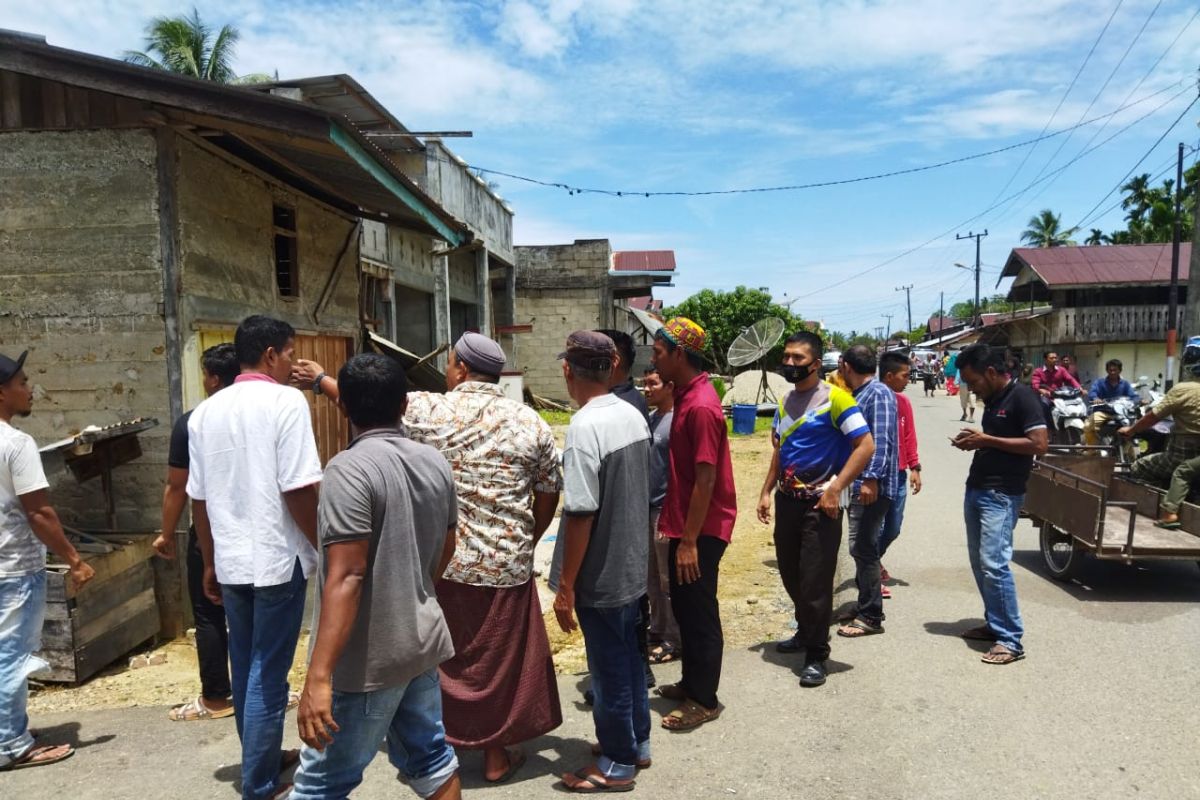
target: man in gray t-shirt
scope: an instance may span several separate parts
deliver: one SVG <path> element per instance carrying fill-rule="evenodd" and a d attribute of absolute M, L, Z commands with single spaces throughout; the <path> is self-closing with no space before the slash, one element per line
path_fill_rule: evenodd
<path fill-rule="evenodd" d="M 402 367 L 387 356 L 369 354 L 352 357 L 338 374 L 340 404 L 350 419 L 354 436 L 349 448 L 331 459 L 326 469 L 318 517 L 322 587 L 318 627 L 312 645 L 309 668 L 298 715 L 299 733 L 305 744 L 291 797 L 297 800 L 348 796 L 359 784 L 381 741 L 387 739 L 389 759 L 421 797 L 461 798 L 456 756 L 444 737 L 438 665 L 453 656 L 451 637 L 434 592 L 434 579 L 442 574 L 454 553 L 457 501 L 449 465 L 436 449 L 407 439 L 401 425 L 408 387 Z"/>
<path fill-rule="evenodd" d="M 580 409 L 569 425 L 563 459 L 565 535 L 558 538 L 550 585 L 557 590 L 554 607 L 560 626 L 567 632 L 576 628 L 575 615 L 583 632 L 595 697 L 593 712 L 600 754 L 593 764 L 561 778 L 572 791 L 624 791 L 633 787 L 637 766 L 649 764 L 650 717 L 643 662 L 638 646 L 639 605 L 646 588 L 648 554 L 650 433 L 645 420 L 633 407 L 608 391 L 615 351 L 611 338 L 593 331 L 577 331 L 568 337 L 563 369 L 568 391 Z"/>

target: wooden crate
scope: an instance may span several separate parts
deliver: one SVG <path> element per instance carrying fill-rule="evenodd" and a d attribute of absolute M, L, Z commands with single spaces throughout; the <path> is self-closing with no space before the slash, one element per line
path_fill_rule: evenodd
<path fill-rule="evenodd" d="M 158 633 L 160 622 L 154 587 L 152 535 L 105 535 L 98 538 L 119 547 L 111 553 L 82 555 L 96 572 L 96 577 L 77 593 L 71 588 L 64 569 L 51 565 L 47 576 L 47 604 L 40 656 L 51 665 L 47 681 L 72 683 L 82 682 Z"/>

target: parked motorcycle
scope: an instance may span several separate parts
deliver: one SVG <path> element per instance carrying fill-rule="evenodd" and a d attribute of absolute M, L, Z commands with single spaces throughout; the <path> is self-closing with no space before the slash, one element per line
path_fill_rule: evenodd
<path fill-rule="evenodd" d="M 1063 387 L 1054 391 L 1051 396 L 1051 416 L 1053 424 L 1053 432 L 1056 444 L 1078 445 L 1083 443 L 1083 433 L 1089 412 L 1082 391 L 1073 387 Z"/>

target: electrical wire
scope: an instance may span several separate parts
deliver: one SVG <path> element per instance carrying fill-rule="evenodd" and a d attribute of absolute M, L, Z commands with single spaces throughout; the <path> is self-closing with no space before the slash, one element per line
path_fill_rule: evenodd
<path fill-rule="evenodd" d="M 1123 0 L 1119 0 L 1110 15 L 1058 103 L 1056 107 L 1045 124 L 1039 136 L 1043 135 L 1052 123 L 1061 109 L 1093 55 L 1123 3 Z M 1036 143 L 1026 153 L 1019 165 L 1006 182 L 992 199 L 993 203 L 1006 192 L 1020 173 L 1036 148 Z"/>
<path fill-rule="evenodd" d="M 617 197 L 692 197 L 770 193 L 805 190 L 854 184 L 929 171 L 984 158 L 1036 144 L 1111 117 L 1121 112 L 1145 102 L 1178 86 L 1184 79 L 1165 87 L 1132 103 L 1069 127 L 1025 141 L 986 151 L 930 164 L 870 175 L 801 184 L 716 190 L 683 191 L 679 190 L 665 191 L 621 190 L 581 187 L 561 182 L 544 180 L 472 164 L 467 167 L 479 173 L 499 176 L 539 186 L 565 190 L 570 194 L 596 194 Z"/>
<path fill-rule="evenodd" d="M 973 223 L 1014 197 L 1020 196 L 1034 187 L 1039 183 L 1068 168 L 1085 156 L 1098 149 L 1167 106 L 1189 91 L 1190 87 L 1187 87 L 1151 111 L 1133 121 L 1090 149 L 1083 151 L 1065 164 L 1010 196 L 996 203 L 979 213 L 920 244 L 908 249 L 869 268 L 803 295 L 799 298 L 809 297 L 849 283 L 895 262 Z M 1167 135 L 1200 98 L 1194 98 L 1183 112 L 1163 134 L 1159 141 Z"/>

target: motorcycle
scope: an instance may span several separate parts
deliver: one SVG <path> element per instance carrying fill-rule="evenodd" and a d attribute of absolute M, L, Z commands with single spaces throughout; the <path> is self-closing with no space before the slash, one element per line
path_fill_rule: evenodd
<path fill-rule="evenodd" d="M 1054 391 L 1051 396 L 1051 415 L 1055 440 L 1056 444 L 1077 445 L 1082 444 L 1084 430 L 1089 411 L 1081 390 L 1071 387 L 1063 387 Z"/>
<path fill-rule="evenodd" d="M 1127 397 L 1119 397 L 1092 406 L 1092 413 L 1101 417 L 1097 429 L 1097 445 L 1114 448 L 1119 462 L 1130 463 L 1137 456 L 1137 449 L 1132 441 L 1124 440 L 1118 433 L 1118 429 L 1133 425 L 1142 413 L 1137 401 Z"/>
<path fill-rule="evenodd" d="M 1148 430 L 1136 437 L 1137 448 L 1139 455 L 1145 455 L 1162 452 L 1165 448 L 1173 427 L 1173 419 L 1168 418 L 1159 421 Z M 1148 412 L 1163 399 L 1164 394 L 1161 390 L 1161 374 L 1158 379 L 1151 382 L 1148 377 L 1143 376 L 1133 385 L 1143 399 L 1139 412 L 1139 417 Z"/>

